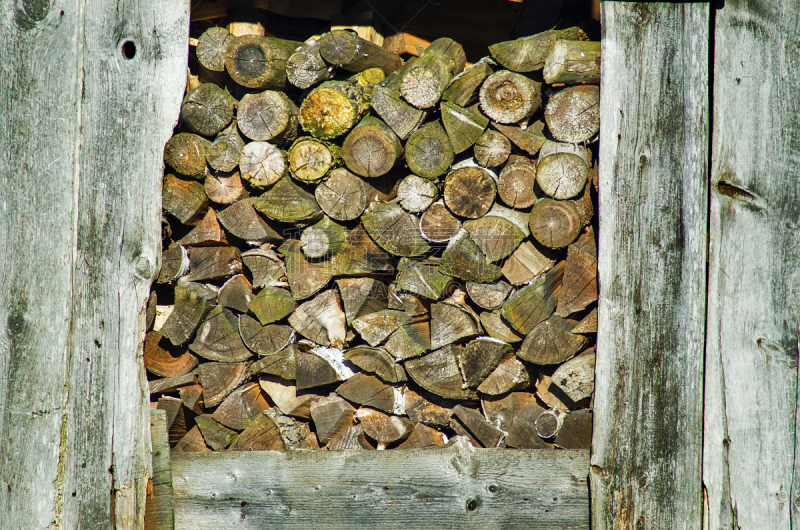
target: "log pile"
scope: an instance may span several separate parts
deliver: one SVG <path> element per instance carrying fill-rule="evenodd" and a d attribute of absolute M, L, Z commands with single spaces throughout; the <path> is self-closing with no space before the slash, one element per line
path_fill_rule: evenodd
<path fill-rule="evenodd" d="M 599 46 L 574 27 L 492 45 L 489 56 L 468 67 L 460 43 L 440 38 L 408 60 L 349 31 L 335 30 L 303 43 L 211 27 L 199 38 L 179 124 L 164 150 L 162 267 L 150 298 L 144 354 L 153 406 L 167 410 L 171 447 L 176 451 L 283 449 L 368 449 L 421 448 L 445 444 L 453 436 L 465 436 L 477 447 L 544 448 L 587 448 L 591 439 L 597 292 L 594 220 L 596 173 L 593 151 L 599 129 Z"/>

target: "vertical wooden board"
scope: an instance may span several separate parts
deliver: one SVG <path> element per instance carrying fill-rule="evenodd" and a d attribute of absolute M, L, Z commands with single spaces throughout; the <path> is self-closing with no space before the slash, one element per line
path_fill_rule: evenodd
<path fill-rule="evenodd" d="M 286 529 L 324 528 L 333 530 L 359 528 L 393 529 L 442 528 L 475 529 L 518 528 L 550 530 L 589 528 L 588 451 L 476 449 L 463 439 L 450 447 L 420 450 L 364 451 L 249 451 L 199 454 L 177 453 L 172 455 L 176 529 L 205 530 L 281 528 Z"/>
<path fill-rule="evenodd" d="M 800 216 L 800 64 L 796 51 L 800 46 L 800 3 L 729 0 L 716 12 L 709 264 L 709 281 L 705 397 L 704 478 L 707 495 L 707 528 L 791 528 L 800 526 L 800 461 L 798 452 L 798 347 L 800 299 L 800 238 L 797 233 Z"/>
<path fill-rule="evenodd" d="M 701 520 L 702 401 L 706 263 L 708 148 L 708 73 L 709 5 L 701 3 L 640 3 L 604 2 L 602 20 L 603 87 L 601 109 L 599 196 L 599 272 L 600 286 L 592 473 L 592 516 L 594 528 L 700 528 Z"/>
<path fill-rule="evenodd" d="M 144 530 L 174 530 L 174 518 L 172 484 L 172 473 L 166 411 L 159 409 L 150 409 L 150 431 L 152 443 L 152 479 L 147 498 L 144 525 Z"/>

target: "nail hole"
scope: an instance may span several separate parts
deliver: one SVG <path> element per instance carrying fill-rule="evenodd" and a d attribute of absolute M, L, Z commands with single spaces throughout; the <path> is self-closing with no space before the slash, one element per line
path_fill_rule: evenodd
<path fill-rule="evenodd" d="M 472 499 L 473 500 L 469 500 L 467 504 L 467 510 L 470 511 L 475 511 L 477 508 L 477 504 L 476 500 Z"/>
<path fill-rule="evenodd" d="M 494 485 L 489 485 L 488 487 L 488 491 L 491 493 L 497 493 L 499 489 L 498 486 Z"/>
<path fill-rule="evenodd" d="M 122 53 L 126 60 L 132 60 L 135 56 L 137 51 L 135 43 L 130 40 L 128 40 L 123 43 L 122 48 Z"/>

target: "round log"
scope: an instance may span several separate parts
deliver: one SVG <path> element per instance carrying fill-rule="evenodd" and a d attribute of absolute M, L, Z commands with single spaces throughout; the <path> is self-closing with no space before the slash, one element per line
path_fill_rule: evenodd
<path fill-rule="evenodd" d="M 297 135 L 298 120 L 297 116 L 298 110 L 294 103 L 283 92 L 271 91 L 265 91 L 257 94 L 248 94 L 243 97 L 239 105 L 237 117 L 239 130 L 249 139 L 259 141 L 272 141 L 279 144 L 284 144 L 293 141 Z"/>
<path fill-rule="evenodd" d="M 413 173 L 423 177 L 432 179 L 446 173 L 455 156 L 448 135 L 438 121 L 425 124 L 410 136 L 406 144 L 406 162 Z"/>
<path fill-rule="evenodd" d="M 440 38 L 431 43 L 407 71 L 404 76 L 401 90 L 404 98 L 412 105 L 418 108 L 429 108 L 434 106 L 439 100 L 453 77 L 463 71 L 466 61 L 466 56 L 461 45 L 449 38 Z"/>
<path fill-rule="evenodd" d="M 318 185 L 315 191 L 316 200 L 324 212 L 333 219 L 343 221 L 357 219 L 363 212 L 367 205 L 367 192 L 363 181 L 344 168 L 339 168 L 332 171 L 329 178 Z"/>
<path fill-rule="evenodd" d="M 499 123 L 506 124 L 517 123 L 529 117 L 541 107 L 541 84 L 534 81 L 520 74 L 504 70 L 492 74 L 483 84 L 480 91 L 480 104 L 483 111 L 488 117 Z"/>
<path fill-rule="evenodd" d="M 288 157 L 291 175 L 298 180 L 305 182 L 318 182 L 334 167 L 340 164 L 341 156 L 339 147 L 310 137 L 301 137 L 290 146 Z"/>
<path fill-rule="evenodd" d="M 251 185 L 257 188 L 266 188 L 279 181 L 287 172 L 287 165 L 282 152 L 275 146 L 266 142 L 251 142 L 243 148 L 240 164 L 241 176 Z"/>
<path fill-rule="evenodd" d="M 188 93 L 184 99 L 181 108 L 180 118 L 183 127 L 190 132 L 205 136 L 215 136 L 227 126 L 233 118 L 234 102 L 230 95 L 213 83 L 205 83 Z"/>
<path fill-rule="evenodd" d="M 350 170 L 363 177 L 377 177 L 385 174 L 391 170 L 403 154 L 403 147 L 399 139 L 390 127 L 377 118 L 370 116 L 363 119 L 347 136 L 343 144 L 342 150 L 345 163 Z"/>
<path fill-rule="evenodd" d="M 283 89 L 286 84 L 286 61 L 302 43 L 253 35 L 245 35 L 231 39 L 226 50 L 225 61 L 225 67 L 232 80 L 244 87 L 255 89 Z"/>
<path fill-rule="evenodd" d="M 303 101 L 300 108 L 300 124 L 305 131 L 317 138 L 326 139 L 333 138 L 344 134 L 354 127 L 369 106 L 363 94 L 363 90 L 359 85 L 344 81 L 326 81 L 314 89 Z"/>
<path fill-rule="evenodd" d="M 400 182 L 397 192 L 397 197 L 405 210 L 415 213 L 428 209 L 431 205 L 438 197 L 438 188 L 432 181 L 415 175 L 410 175 Z"/>
<path fill-rule="evenodd" d="M 440 243 L 447 242 L 457 231 L 460 227 L 460 222 L 448 211 L 442 200 L 430 206 L 422 215 L 420 221 L 420 230 L 422 237 L 431 242 Z"/>
<path fill-rule="evenodd" d="M 522 209 L 528 208 L 536 202 L 537 198 L 534 192 L 534 187 L 536 180 L 537 172 L 536 165 L 527 158 L 514 156 L 508 163 L 499 174 L 498 190 L 498 194 L 503 202 L 511 208 Z"/>
<path fill-rule="evenodd" d="M 307 41 L 288 58 L 286 69 L 288 81 L 295 86 L 301 89 L 305 89 L 329 79 L 333 76 L 334 68 L 329 66 L 323 59 L 320 54 L 319 45 L 319 40 L 311 38 Z"/>
<path fill-rule="evenodd" d="M 548 84 L 565 83 L 563 84 L 575 83 L 596 84 L 600 82 L 601 66 L 601 43 L 597 41 L 559 40 L 555 44 L 544 65 L 543 72 L 544 79 Z"/>
<path fill-rule="evenodd" d="M 539 163 L 536 170 L 536 180 L 543 192 L 556 199 L 568 199 L 576 196 L 584 190 L 589 176 L 589 169 L 580 157 L 569 153 L 558 153 L 543 158 Z"/>
<path fill-rule="evenodd" d="M 506 136 L 494 130 L 488 130 L 477 140 L 474 146 L 474 156 L 477 163 L 482 166 L 487 167 L 495 167 L 505 163 L 510 154 L 510 142 Z"/>
<path fill-rule="evenodd" d="M 582 226 L 581 219 L 576 207 L 572 202 L 549 199 L 540 199 L 534 206 L 530 215 L 529 225 L 533 236 L 538 242 L 550 248 L 562 248 L 570 244 L 577 238 Z"/>
<path fill-rule="evenodd" d="M 180 133 L 171 137 L 167 142 L 164 149 L 164 161 L 178 172 L 184 175 L 192 177 L 201 177 L 205 175 L 206 167 L 206 157 L 207 149 L 212 145 L 209 141 L 201 137 L 191 133 Z"/>
<path fill-rule="evenodd" d="M 560 141 L 574 144 L 589 141 L 599 132 L 600 105 L 600 90 L 598 86 L 589 85 L 565 88 L 552 96 L 548 102 L 545 112 L 545 119 L 549 129 L 554 138 Z"/>
<path fill-rule="evenodd" d="M 225 55 L 229 44 L 234 38 L 224 27 L 210 27 L 200 37 L 196 49 L 197 58 L 201 65 L 207 69 L 216 72 L 223 72 L 225 69 Z"/>
<path fill-rule="evenodd" d="M 486 214 L 490 209 L 494 201 L 496 193 L 496 186 L 494 180 L 488 171 L 480 167 L 471 166 L 455 170 L 448 175 L 445 181 L 443 196 L 446 206 L 456 215 L 472 219 L 478 218 Z"/>

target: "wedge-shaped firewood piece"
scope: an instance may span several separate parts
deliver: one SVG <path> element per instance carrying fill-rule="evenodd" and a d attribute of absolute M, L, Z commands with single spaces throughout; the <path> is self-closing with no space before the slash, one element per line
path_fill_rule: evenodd
<path fill-rule="evenodd" d="M 540 160 L 537 169 L 537 182 L 544 193 L 559 200 L 574 198 L 584 190 L 589 176 L 589 168 L 579 156 L 569 153 L 555 153 Z"/>
<path fill-rule="evenodd" d="M 282 278 L 286 275 L 286 267 L 284 263 L 280 258 L 272 249 L 260 248 L 246 251 L 242 255 L 242 259 L 246 268 L 250 272 L 253 282 L 253 288 L 258 288 L 277 285 Z"/>
<path fill-rule="evenodd" d="M 490 448 L 499 447 L 504 438 L 507 433 L 499 429 L 493 425 L 482 416 L 480 412 L 465 408 L 461 405 L 454 406 L 454 416 L 469 433 L 484 447 Z"/>
<path fill-rule="evenodd" d="M 328 261 L 309 261 L 303 254 L 301 250 L 302 243 L 295 239 L 287 239 L 278 250 L 285 257 L 286 275 L 292 296 L 296 300 L 305 299 L 313 295 L 329 283 L 333 276 L 334 266 Z"/>
<path fill-rule="evenodd" d="M 401 325 L 409 323 L 410 318 L 405 312 L 396 310 L 389 310 L 387 309 L 366 314 L 356 319 L 351 323 L 353 327 L 370 346 L 376 346 L 387 340 L 391 334 L 395 332 Z"/>
<path fill-rule="evenodd" d="M 354 425 L 353 418 L 356 411 L 349 403 L 337 395 L 332 394 L 329 396 L 319 399 L 311 405 L 311 417 L 314 423 L 319 441 L 323 444 L 327 444 L 334 435 L 346 428 Z"/>
<path fill-rule="evenodd" d="M 250 281 L 242 274 L 233 276 L 226 281 L 220 289 L 217 298 L 217 303 L 221 306 L 241 312 L 247 312 L 248 308 L 247 304 L 253 300 L 254 296 Z"/>
<path fill-rule="evenodd" d="M 337 432 L 330 440 L 326 446 L 326 450 L 374 450 L 375 448 L 368 441 L 361 425 L 346 427 Z"/>
<path fill-rule="evenodd" d="M 450 419 L 452 415 L 452 408 L 450 408 L 458 402 L 442 400 L 442 404 L 435 404 L 409 388 L 406 388 L 404 393 L 406 413 L 411 420 L 416 423 L 420 423 L 439 428 L 447 428 L 450 423 Z M 436 399 L 429 395 L 429 399 Z"/>
<path fill-rule="evenodd" d="M 532 393 L 526 392 L 512 392 L 503 396 L 483 396 L 481 400 L 481 407 L 485 418 L 491 423 L 502 430 L 507 431 L 510 429 L 514 418 L 531 399 L 535 399 Z"/>
<path fill-rule="evenodd" d="M 543 69 L 543 77 L 548 84 L 575 83 L 595 84 L 600 83 L 601 46 L 599 41 L 583 41 L 576 39 L 564 39 L 556 42 L 551 52 L 548 56 Z"/>
<path fill-rule="evenodd" d="M 582 334 L 595 333 L 597 332 L 597 320 L 598 322 L 597 308 L 595 308 L 585 317 L 573 328 L 572 333 L 578 333 Z"/>
<path fill-rule="evenodd" d="M 559 298 L 556 314 L 563 317 L 584 309 L 591 303 L 596 301 L 598 296 L 597 283 L 597 258 L 594 231 L 590 228 L 577 241 L 569 246 L 567 255 L 562 288 Z"/>
<path fill-rule="evenodd" d="M 396 330 L 385 344 L 385 349 L 397 359 L 400 360 L 416 357 L 431 349 L 431 330 L 429 321 L 424 321 L 402 325 Z"/>
<path fill-rule="evenodd" d="M 206 155 L 207 149 L 211 146 L 211 142 L 197 135 L 189 133 L 180 133 L 171 137 L 167 142 L 164 148 L 164 161 L 178 172 L 186 176 L 198 178 L 204 175 L 206 167 Z"/>
<path fill-rule="evenodd" d="M 496 187 L 495 180 L 487 170 L 478 166 L 467 166 L 453 171 L 446 177 L 443 195 L 446 206 L 456 215 L 472 219 L 476 219 L 486 214 L 493 204 L 496 194 Z"/>
<path fill-rule="evenodd" d="M 487 130 L 476 142 L 474 146 L 474 157 L 476 162 L 483 167 L 494 167 L 502 165 L 509 158 L 511 145 L 509 139 L 499 132 L 492 130 Z"/>
<path fill-rule="evenodd" d="M 243 149 L 239 164 L 241 178 L 248 182 L 252 186 L 259 189 L 263 189 L 273 185 L 287 175 L 288 169 L 284 153 L 274 145 L 267 142 L 255 141 L 246 145 Z"/>
<path fill-rule="evenodd" d="M 552 384 L 556 385 L 563 392 L 574 402 L 578 402 L 591 397 L 594 390 L 595 357 L 594 348 L 592 348 L 568 361 L 557 368 L 551 377 Z"/>
<path fill-rule="evenodd" d="M 355 417 L 362 426 L 367 436 L 371 439 L 381 444 L 390 444 L 403 440 L 409 436 L 413 427 L 412 423 L 408 418 L 385 414 L 377 410 L 365 407 L 360 407 L 355 413 Z"/>
<path fill-rule="evenodd" d="M 178 244 L 184 246 L 194 246 L 214 244 L 223 244 L 227 243 L 225 234 L 218 222 L 214 210 L 209 208 L 207 212 L 201 221 L 195 225 L 193 229 L 184 237 L 177 241 Z"/>
<path fill-rule="evenodd" d="M 399 292 L 393 289 L 390 289 L 388 304 L 389 309 L 396 309 L 404 311 L 412 318 L 418 317 L 422 318 L 425 317 L 429 318 L 430 310 L 430 304 L 428 299 L 406 292 Z"/>
<path fill-rule="evenodd" d="M 282 222 L 293 223 L 308 222 L 318 219 L 322 216 L 322 212 L 314 196 L 293 183 L 289 177 L 283 177 L 257 199 L 254 203 L 255 208 L 271 219 Z"/>
<path fill-rule="evenodd" d="M 216 246 L 212 247 L 197 247 L 188 249 L 190 264 L 190 272 L 187 277 L 190 281 L 213 280 L 217 280 L 229 277 L 243 272 L 241 254 L 238 248 L 231 246 Z"/>
<path fill-rule="evenodd" d="M 261 450 L 285 450 L 286 447 L 278 427 L 275 422 L 267 415 L 265 411 L 255 417 L 247 427 L 230 446 L 230 450 L 246 450 L 250 451 Z"/>
<path fill-rule="evenodd" d="M 166 250 L 162 252 L 162 264 L 157 283 L 169 283 L 187 274 L 190 266 L 187 249 L 177 244 L 173 243 Z"/>
<path fill-rule="evenodd" d="M 237 201 L 220 212 L 218 216 L 219 220 L 229 233 L 253 245 L 259 245 L 265 243 L 282 241 L 283 237 L 270 226 L 255 210 L 253 206 L 254 198 L 248 198 Z"/>
<path fill-rule="evenodd" d="M 300 334 L 317 344 L 339 348 L 343 348 L 346 338 L 346 320 L 337 289 L 330 289 L 320 294 L 296 308 L 289 318 L 289 324 Z"/>
<path fill-rule="evenodd" d="M 260 386 L 254 382 L 249 382 L 239 387 L 226 397 L 211 416 L 216 421 L 232 429 L 239 431 L 245 429 L 256 416 L 265 410 L 269 409 L 269 405 L 263 395 Z"/>
<path fill-rule="evenodd" d="M 369 68 L 380 68 L 387 75 L 400 67 L 403 63 L 402 57 L 393 52 L 364 39 L 349 31 L 335 30 L 324 34 L 320 40 L 320 53 L 325 60 L 350 72 L 360 72 Z"/>
<path fill-rule="evenodd" d="M 431 306 L 431 348 L 436 349 L 463 339 L 475 336 L 481 333 L 482 331 L 479 321 L 468 312 L 460 306 L 448 303 L 438 303 Z"/>
<path fill-rule="evenodd" d="M 215 451 L 221 451 L 228 447 L 238 436 L 237 432 L 229 428 L 222 425 L 213 419 L 211 415 L 202 414 L 195 417 L 195 421 L 202 434 L 206 445 Z"/>
<path fill-rule="evenodd" d="M 390 354 L 385 350 L 381 348 L 370 348 L 363 346 L 358 346 L 345 352 L 344 356 L 347 361 L 355 365 L 365 372 L 375 374 L 378 378 L 387 383 L 394 384 L 401 383 L 406 381 L 405 371 L 401 365 L 397 364 Z"/>
<path fill-rule="evenodd" d="M 496 122 L 504 124 L 517 123 L 529 117 L 541 107 L 541 84 L 523 75 L 505 70 L 501 70 L 494 73 L 485 80 L 480 91 L 480 104 L 482 112 Z"/>
<path fill-rule="evenodd" d="M 406 440 L 397 447 L 399 449 L 421 449 L 443 445 L 445 441 L 443 434 L 439 431 L 421 423 L 416 423 L 411 433 Z"/>
<path fill-rule="evenodd" d="M 238 106 L 237 114 L 239 130 L 249 139 L 257 141 L 270 141 L 277 144 L 286 144 L 291 142 L 297 137 L 298 121 L 298 109 L 284 92 L 271 91 L 267 90 L 259 93 L 250 93 L 243 96 Z"/>
<path fill-rule="evenodd" d="M 179 388 L 180 400 L 187 409 L 198 414 L 203 413 L 202 386 L 196 382 L 195 383 L 183 386 Z"/>
<path fill-rule="evenodd" d="M 439 243 L 448 242 L 461 226 L 459 221 L 446 208 L 443 201 L 441 200 L 433 204 L 421 215 L 420 222 L 420 231 L 423 238 L 430 242 Z"/>
<path fill-rule="evenodd" d="M 296 370 L 296 379 L 297 391 L 326 385 L 346 380 L 354 374 L 344 363 L 343 351 L 332 348 L 319 347 L 308 352 L 298 351 L 295 358 Z"/>
<path fill-rule="evenodd" d="M 510 297 L 502 307 L 501 314 L 517 331 L 526 335 L 537 325 L 552 315 L 555 309 L 560 290 L 564 267 L 562 262 L 549 272 L 537 278 L 531 283 L 518 291 Z"/>
<path fill-rule="evenodd" d="M 171 450 L 175 452 L 211 452 L 212 450 L 208 448 L 202 435 L 202 434 L 197 425 L 196 425 L 189 430 Z"/>
<path fill-rule="evenodd" d="M 358 404 L 371 407 L 391 414 L 395 409 L 395 389 L 373 376 L 359 372 L 354 375 L 337 388 L 336 393 L 347 400 Z"/>
<path fill-rule="evenodd" d="M 588 409 L 571 412 L 563 418 L 563 422 L 558 432 L 554 441 L 555 445 L 564 449 L 588 449 L 591 447 L 593 416 L 593 411 Z"/>
<path fill-rule="evenodd" d="M 308 422 L 297 420 L 283 414 L 275 407 L 264 412 L 268 417 L 274 421 L 278 428 L 287 450 L 288 449 L 320 449 L 316 435 L 311 430 Z"/>
<path fill-rule="evenodd" d="M 162 194 L 162 206 L 165 211 L 173 216 L 183 224 L 193 225 L 199 222 L 204 216 L 208 208 L 208 198 L 202 184 L 194 180 L 183 179 L 171 174 L 167 174 L 164 179 Z"/>
<path fill-rule="evenodd" d="M 530 214 L 530 229 L 533 236 L 538 242 L 547 247 L 555 249 L 567 246 L 577 238 L 583 226 L 580 215 L 574 203 L 570 201 L 564 201 L 545 198 L 537 201 Z"/>
<path fill-rule="evenodd" d="M 439 100 L 454 76 L 462 72 L 466 62 L 466 58 L 462 46 L 450 38 L 439 38 L 432 42 L 409 68 L 403 77 L 402 92 L 403 97 L 411 104 L 418 108 L 426 108 L 433 107 Z"/>
<path fill-rule="evenodd" d="M 463 387 L 463 380 L 457 363 L 463 348 L 462 346 L 450 344 L 442 348 L 416 359 L 408 360 L 405 364 L 406 371 L 413 380 L 422 387 L 432 393 L 448 399 L 476 399 L 476 394 L 472 391 Z"/>
<path fill-rule="evenodd" d="M 514 350 L 510 345 L 502 341 L 488 337 L 479 337 L 466 345 L 461 352 L 458 361 L 462 376 L 466 386 L 473 388 L 478 387 L 484 380 L 499 364 L 501 360 Z"/>
<path fill-rule="evenodd" d="M 346 133 L 355 126 L 369 107 L 369 101 L 360 85 L 346 81 L 326 81 L 313 89 L 303 101 L 300 108 L 300 123 L 303 129 L 314 137 L 322 139 L 328 139 L 340 136 Z"/>
<path fill-rule="evenodd" d="M 269 396 L 272 401 L 283 413 L 287 415 L 305 419 L 310 419 L 310 405 L 320 399 L 316 394 L 306 394 L 298 395 L 297 390 L 294 384 L 280 377 L 269 375 L 259 375 L 259 384 L 263 391 Z"/>
<path fill-rule="evenodd" d="M 555 388 L 552 384 L 552 380 L 550 376 L 545 373 L 538 373 L 537 380 L 535 386 L 536 394 L 540 401 L 550 408 L 558 408 L 561 410 L 567 410 L 570 408 L 560 399 L 563 397 L 563 393 L 559 392 L 559 396 L 551 392 L 551 387 Z"/>
<path fill-rule="evenodd" d="M 561 363 L 571 358 L 585 347 L 588 341 L 584 336 L 570 333 L 575 324 L 556 315 L 554 315 L 540 323 L 528 334 L 517 352 L 518 356 L 522 359 L 537 364 L 548 365 Z"/>
<path fill-rule="evenodd" d="M 490 336 L 511 344 L 522 341 L 524 336 L 517 333 L 510 325 L 498 312 L 483 312 L 480 316 L 481 324 Z"/>
<path fill-rule="evenodd" d="M 187 93 L 181 106 L 180 119 L 182 128 L 190 132 L 206 136 L 215 136 L 231 122 L 234 112 L 234 100 L 229 94 L 213 83 L 205 83 Z"/>
<path fill-rule="evenodd" d="M 382 204 L 377 206 L 369 213 L 362 216 L 362 222 L 365 230 L 380 247 L 393 255 L 411 257 L 423 254 L 430 250 L 430 246 L 421 236 L 419 229 L 419 219 L 406 211 L 398 204 Z"/>
<path fill-rule="evenodd" d="M 356 228 L 343 234 L 343 244 L 330 260 L 330 264 L 336 276 L 352 276 L 372 274 L 386 274 L 394 272 L 391 256 L 378 247 L 360 224 Z"/>
<path fill-rule="evenodd" d="M 477 245 L 470 237 L 466 229 L 460 228 L 450 239 L 447 247 L 442 255 L 439 271 L 447 275 L 467 281 L 480 282 L 491 282 L 496 280 L 501 276 L 500 268 L 488 261 L 486 257 Z"/>
<path fill-rule="evenodd" d="M 490 262 L 498 261 L 509 256 L 519 245 L 526 236 L 523 232 L 511 222 L 502 218 L 488 215 L 479 219 L 471 220 L 464 223 L 464 227 L 469 233 L 471 238 L 478 246 Z"/>
<path fill-rule="evenodd" d="M 211 27 L 204 32 L 199 38 L 196 50 L 198 60 L 202 66 L 209 70 L 216 72 L 223 72 L 225 68 L 225 54 L 227 50 L 227 46 L 235 37 L 229 33 L 229 31 L 223 27 Z"/>
<path fill-rule="evenodd" d="M 217 405 L 243 382 L 250 363 L 245 362 L 237 363 L 228 363 L 210 362 L 200 364 L 196 370 L 199 382 L 203 389 L 203 400 L 205 407 L 210 408 Z"/>
<path fill-rule="evenodd" d="M 250 367 L 248 371 L 248 375 L 261 374 L 272 374 L 287 380 L 294 380 L 296 377 L 296 354 L 299 347 L 295 344 L 290 344 L 277 352 L 266 356 L 254 362 Z"/>
<path fill-rule="evenodd" d="M 520 285 L 528 283 L 536 277 L 545 272 L 551 270 L 555 262 L 545 256 L 529 241 L 523 241 L 520 245 L 505 262 L 501 270 L 502 273 L 512 285 Z"/>
<path fill-rule="evenodd" d="M 288 291 L 281 289 L 267 286 L 261 289 L 251 302 L 248 305 L 249 310 L 255 314 L 261 324 L 266 325 L 280 320 L 292 313 L 296 306 L 296 302 Z"/>
<path fill-rule="evenodd" d="M 376 117 L 368 116 L 360 121 L 358 125 L 351 130 L 343 142 L 342 151 L 345 163 L 352 172 L 363 177 L 378 177 L 387 173 L 394 167 L 403 155 L 403 146 L 398 137 L 389 126 Z"/>
<path fill-rule="evenodd" d="M 492 127 L 501 133 L 517 147 L 531 156 L 536 154 L 546 142 L 546 138 L 543 132 L 544 128 L 544 123 L 540 120 L 529 125 L 524 129 L 516 125 L 503 125 L 498 123 L 492 122 Z"/>
<path fill-rule="evenodd" d="M 545 117 L 548 127 L 554 138 L 560 141 L 575 144 L 588 141 L 599 132 L 599 109 L 600 91 L 598 86 L 579 86 L 562 89 L 551 97 L 545 110 Z"/>
<path fill-rule="evenodd" d="M 295 86 L 301 89 L 309 88 L 316 84 L 326 81 L 332 77 L 335 68 L 327 64 L 323 59 L 320 53 L 320 40 L 312 37 L 308 40 L 290 56 L 287 62 L 286 69 L 288 81 Z"/>
<path fill-rule="evenodd" d="M 398 186 L 397 195 L 403 208 L 410 212 L 417 213 L 424 211 L 438 198 L 438 189 L 436 185 L 433 181 L 412 174 L 403 179 Z"/>
<path fill-rule="evenodd" d="M 426 110 L 418 109 L 405 101 L 400 94 L 404 74 L 417 59 L 412 57 L 409 61 L 383 80 L 373 86 L 371 105 L 374 110 L 395 133 L 401 139 L 405 140 L 416 130 L 428 114 Z"/>
<path fill-rule="evenodd" d="M 246 346 L 251 350 L 260 355 L 272 355 L 286 348 L 294 338 L 295 334 L 293 329 L 288 326 L 277 324 L 271 324 L 263 325 L 257 320 L 247 315 L 241 315 L 239 318 L 239 332 Z"/>
<path fill-rule="evenodd" d="M 239 164 L 245 143 L 238 133 L 238 129 L 235 122 L 221 132 L 217 136 L 211 146 L 207 150 L 206 156 L 208 165 L 219 172 L 232 172 Z M 220 204 L 230 204 L 241 196 L 244 191 L 239 173 L 235 173 L 227 178 L 211 174 L 206 177 L 205 190 L 211 200 Z"/>
<path fill-rule="evenodd" d="M 181 411 L 183 405 L 179 398 L 169 396 L 165 396 L 158 399 L 157 405 L 157 409 L 166 411 L 166 424 L 168 430 Z"/>
<path fill-rule="evenodd" d="M 317 259 L 330 257 L 331 254 L 338 252 L 344 243 L 344 239 L 345 227 L 325 217 L 315 224 L 304 229 L 300 239 L 302 252 L 308 258 Z"/>
<path fill-rule="evenodd" d="M 172 344 L 177 346 L 186 343 L 194 334 L 196 330 L 207 314 L 214 307 L 217 291 L 202 284 L 186 281 L 181 279 L 175 289 L 175 302 L 173 310 L 160 330 L 161 334 L 169 340 Z"/>
<path fill-rule="evenodd" d="M 512 208 L 524 209 L 533 205 L 537 198 L 534 192 L 534 187 L 536 180 L 536 166 L 529 158 L 515 155 L 508 162 L 499 174 L 498 191 L 498 195 L 503 202 Z"/>
<path fill-rule="evenodd" d="M 206 359 L 224 362 L 236 362 L 243 361 L 252 357 L 252 353 L 244 344 L 238 330 L 238 317 L 228 309 L 221 306 L 217 306 L 208 313 L 205 320 L 200 324 L 195 339 L 189 346 L 190 350 Z"/>
<path fill-rule="evenodd" d="M 537 34 L 520 38 L 515 40 L 500 42 L 489 46 L 489 50 L 492 55 L 503 67 L 516 72 L 530 72 L 543 68 L 546 60 L 556 43 L 560 39 L 572 39 L 577 40 L 580 36 L 580 31 L 576 26 L 566 29 L 550 30 Z"/>
<path fill-rule="evenodd" d="M 462 107 L 450 102 L 443 101 L 441 105 L 442 121 L 451 143 L 454 153 L 458 154 L 468 149 L 474 145 L 482 135 L 489 123 L 489 119 L 483 115 L 477 107 L 477 105 L 467 108 Z"/>
<path fill-rule="evenodd" d="M 456 76 L 450 83 L 443 94 L 442 99 L 459 106 L 464 107 L 477 102 L 480 87 L 484 80 L 492 74 L 497 65 L 490 57 L 483 57 L 469 68 Z"/>
<path fill-rule="evenodd" d="M 143 355 L 143 360 L 145 368 L 150 372 L 161 377 L 177 377 L 188 373 L 196 367 L 198 362 L 197 358 L 187 351 L 179 355 L 175 355 L 166 349 L 169 347 L 168 342 L 162 339 L 161 333 L 151 331 L 147 333 L 144 344 Z"/>
<path fill-rule="evenodd" d="M 336 280 L 348 324 L 352 323 L 355 319 L 387 308 L 387 302 L 388 286 L 377 280 L 365 277 L 345 278 Z"/>
<path fill-rule="evenodd" d="M 154 395 L 164 392 L 171 392 L 179 389 L 184 386 L 197 383 L 197 377 L 194 371 L 180 376 L 167 378 L 157 379 L 149 381 L 149 394 Z"/>
<path fill-rule="evenodd" d="M 504 394 L 513 390 L 520 390 L 531 386 L 531 382 L 530 375 L 526 366 L 516 358 L 512 349 L 508 353 L 499 364 L 483 381 L 477 388 L 480 393 L 490 395 L 499 395 Z"/>
<path fill-rule="evenodd" d="M 512 286 L 501 280 L 500 281 L 488 283 L 467 282 L 466 288 L 471 300 L 484 309 L 488 309 L 492 310 L 500 308 L 512 290 Z"/>
<path fill-rule="evenodd" d="M 225 54 L 225 68 L 233 80 L 240 85 L 248 88 L 265 89 L 283 89 L 286 85 L 286 62 L 296 48 L 300 46 L 300 42 L 291 41 L 254 35 L 244 35 L 233 38 L 228 44 Z"/>
<path fill-rule="evenodd" d="M 405 258 L 401 258 L 398 267 L 398 274 L 396 280 L 397 287 L 402 290 L 411 292 L 433 300 L 437 300 L 443 297 L 454 285 L 453 278 L 439 272 L 437 263 L 422 261 L 416 261 Z"/>
<path fill-rule="evenodd" d="M 520 449 L 542 449 L 550 447 L 539 437 L 535 427 L 535 424 L 540 415 L 545 412 L 545 409 L 538 405 L 535 399 L 531 399 L 525 405 L 516 415 L 513 419 L 506 441 L 507 446 Z"/>
<path fill-rule="evenodd" d="M 317 186 L 315 190 L 315 197 L 322 210 L 332 219 L 343 221 L 356 219 L 363 213 L 368 203 L 368 189 L 363 180 L 353 174 L 345 168 L 338 168 L 330 172 L 329 178 Z"/>

